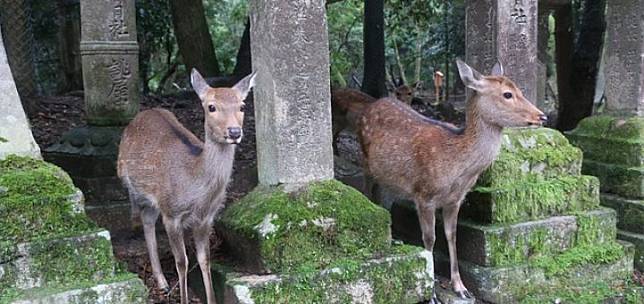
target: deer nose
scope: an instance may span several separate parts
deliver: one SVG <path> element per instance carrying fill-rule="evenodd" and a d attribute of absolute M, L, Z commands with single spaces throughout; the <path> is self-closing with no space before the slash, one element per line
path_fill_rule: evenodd
<path fill-rule="evenodd" d="M 229 127 L 228 130 L 228 134 L 229 138 L 234 140 L 240 138 L 242 133 L 242 132 L 241 128 L 237 127 Z"/>
<path fill-rule="evenodd" d="M 540 116 L 539 114 L 539 120 L 544 123 L 547 122 L 548 118 L 545 114 L 541 114 Z"/>

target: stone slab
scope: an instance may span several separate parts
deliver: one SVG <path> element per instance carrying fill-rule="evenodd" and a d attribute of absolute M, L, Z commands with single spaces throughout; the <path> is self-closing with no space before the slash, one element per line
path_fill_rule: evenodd
<path fill-rule="evenodd" d="M 601 199 L 602 205 L 612 208 L 617 211 L 617 227 L 623 230 L 639 234 L 644 234 L 644 200 L 637 200 L 627 199 L 614 195 L 606 194 L 602 194 Z"/>
<path fill-rule="evenodd" d="M 121 304 L 125 303 L 132 304 L 142 304 L 147 303 L 147 292 L 146 287 L 140 279 L 136 277 L 131 277 L 121 281 L 100 283 L 96 285 L 65 290 L 38 289 L 30 290 L 17 299 L 10 301 L 11 304 Z"/>
<path fill-rule="evenodd" d="M 585 174 L 597 176 L 601 182 L 601 191 L 611 193 L 630 198 L 639 199 L 644 199 L 644 166 L 638 167 L 627 167 L 619 165 L 608 164 L 589 160 L 585 160 L 583 164 L 582 170 Z"/>
<path fill-rule="evenodd" d="M 254 0 L 249 2 L 251 28 L 260 30 L 251 31 L 252 66 L 257 73 L 256 85 L 254 91 L 259 182 L 265 185 L 292 184 L 302 184 L 316 180 L 333 179 L 332 123 L 331 118 L 329 62 L 329 53 L 319 51 L 328 49 L 328 41 L 325 0 L 301 1 L 297 0 L 273 1 Z"/>
<path fill-rule="evenodd" d="M 633 255 L 634 249 L 632 244 L 624 242 L 619 242 L 623 249 L 623 254 L 615 261 L 608 263 L 587 263 L 568 268 L 565 275 L 557 276 L 550 276 L 541 268 L 528 264 L 506 267 L 484 267 L 465 261 L 459 263 L 461 277 L 466 287 L 476 295 L 478 299 L 494 303 L 516 303 L 520 301 L 519 297 L 527 290 L 531 288 L 537 292 L 545 292 L 554 289 L 572 288 L 576 286 L 586 289 L 594 283 L 601 283 L 620 287 L 632 275 L 633 267 Z M 438 274 L 449 275 L 449 259 L 444 255 L 436 253 L 435 258 L 435 266 Z M 530 296 L 536 296 L 533 292 Z M 555 300 L 549 298 L 549 302 Z"/>
<path fill-rule="evenodd" d="M 405 303 L 414 304 L 431 299 L 434 280 L 433 258 L 431 253 L 420 248 L 402 245 L 409 252 L 384 257 L 359 263 L 349 261 L 318 272 L 284 275 L 254 275 L 240 276 L 233 273 L 224 274 L 215 269 L 212 277 L 223 279 L 224 299 L 218 299 L 218 303 L 232 304 L 263 303 L 370 303 L 378 304 Z"/>
<path fill-rule="evenodd" d="M 461 216 L 482 223 L 511 223 L 521 221 L 526 221 L 578 211 L 590 210 L 599 207 L 599 183 L 596 177 L 590 176 L 565 176 L 534 182 L 524 182 L 518 179 L 514 184 L 496 188 L 482 187 L 475 187 L 466 197 L 465 202 L 460 212 Z"/>
<path fill-rule="evenodd" d="M 634 259 L 634 267 L 640 271 L 640 272 L 644 272 L 644 234 L 637 233 L 633 233 L 628 231 L 618 230 L 617 233 L 617 238 L 624 241 L 631 243 L 635 246 Z"/>
<path fill-rule="evenodd" d="M 4 159 L 8 155 L 13 154 L 37 158 L 41 158 L 39 146 L 35 142 L 29 123 L 22 106 L 11 72 L 7 59 L 5 48 L 1 36 L 0 39 L 0 159 Z"/>

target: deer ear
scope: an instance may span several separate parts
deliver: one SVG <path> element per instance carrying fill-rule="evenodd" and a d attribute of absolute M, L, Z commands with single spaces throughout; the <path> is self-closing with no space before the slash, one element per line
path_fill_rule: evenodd
<path fill-rule="evenodd" d="M 493 67 L 491 73 L 491 75 L 496 76 L 504 76 L 504 70 L 503 66 L 500 61 L 497 61 L 495 65 Z"/>
<path fill-rule="evenodd" d="M 194 68 L 193 68 L 191 72 L 191 84 L 197 95 L 203 100 L 207 91 L 210 87 L 206 82 L 200 73 Z"/>
<path fill-rule="evenodd" d="M 481 91 L 483 88 L 483 76 L 477 71 L 458 58 L 456 61 L 460 76 L 463 82 L 467 87 L 472 89 L 476 91 Z"/>
<path fill-rule="evenodd" d="M 238 83 L 233 86 L 233 89 L 236 89 L 239 93 L 240 91 L 242 101 L 245 100 L 251 88 L 253 88 L 255 84 L 255 79 L 257 72 L 252 73 L 241 80 Z"/>

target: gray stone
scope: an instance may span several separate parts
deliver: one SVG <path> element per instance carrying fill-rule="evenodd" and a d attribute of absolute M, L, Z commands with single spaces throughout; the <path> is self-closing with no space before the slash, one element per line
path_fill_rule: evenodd
<path fill-rule="evenodd" d="M 606 112 L 617 115 L 644 115 L 644 61 L 642 57 L 644 50 L 644 24 L 642 14 L 644 10 L 644 0 L 615 0 L 607 2 L 607 34 L 605 75 L 606 81 L 605 95 L 607 100 L 606 105 Z"/>
<path fill-rule="evenodd" d="M 12 154 L 41 158 L 40 154 L 40 150 L 34 139 L 30 129 L 29 123 L 23 109 L 7 59 L 6 53 L 1 35 L 0 36 L 0 159 L 4 159 L 7 155 Z"/>
<path fill-rule="evenodd" d="M 538 14 L 537 1 L 521 0 L 510 1 L 494 0 L 467 0 L 466 5 L 466 62 L 483 73 L 488 73 L 498 59 L 505 67 L 505 74 L 515 82 L 521 89 L 525 97 L 533 103 L 537 102 L 538 73 L 537 62 L 537 35 Z"/>
<path fill-rule="evenodd" d="M 250 0 L 251 39 L 252 63 L 254 69 L 258 74 L 254 90 L 259 182 L 266 185 L 306 183 L 310 181 L 333 178 L 333 162 L 329 75 L 329 58 L 328 51 L 328 41 L 325 6 L 325 0 L 300 1 L 296 0 L 274 1 Z"/>
<path fill-rule="evenodd" d="M 618 230 L 617 235 L 618 239 L 626 241 L 633 244 L 635 247 L 634 263 L 634 267 L 640 271 L 644 271 L 644 234 L 634 233 L 626 231 Z"/>
<path fill-rule="evenodd" d="M 138 112 L 139 104 L 138 47 L 136 29 L 136 14 L 134 1 L 130 0 L 88 0 L 81 2 L 81 51 L 84 89 L 88 123 L 95 125 L 125 125 Z"/>
<path fill-rule="evenodd" d="M 602 205 L 615 209 L 617 214 L 617 227 L 624 230 L 640 234 L 644 234 L 644 200 L 627 199 L 616 195 L 608 194 L 602 194 L 601 199 Z"/>
<path fill-rule="evenodd" d="M 12 304 L 120 304 L 124 303 L 133 304 L 142 304 L 147 303 L 146 288 L 141 280 L 133 276 L 122 281 L 102 283 L 91 287 L 80 287 L 75 289 L 57 292 L 50 289 L 38 290 L 34 290 L 23 298 L 10 302 Z"/>

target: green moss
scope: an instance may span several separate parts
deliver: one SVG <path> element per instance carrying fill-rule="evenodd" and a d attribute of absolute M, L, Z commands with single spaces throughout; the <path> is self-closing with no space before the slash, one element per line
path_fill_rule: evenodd
<path fill-rule="evenodd" d="M 0 136 L 0 143 L 5 143 L 9 141 L 3 137 Z"/>
<path fill-rule="evenodd" d="M 612 193 L 631 198 L 644 199 L 644 166 L 636 167 L 628 167 L 591 161 L 592 160 L 586 160 L 583 165 L 583 172 L 586 174 L 597 176 L 601 182 L 601 191 L 603 192 Z"/>
<path fill-rule="evenodd" d="M 569 269 L 582 265 L 591 264 L 605 264 L 613 262 L 623 257 L 624 251 L 621 245 L 615 242 L 598 245 L 582 245 L 576 246 L 558 255 L 550 256 L 540 256 L 531 261 L 532 266 L 543 269 L 547 277 L 561 277 L 569 274 Z"/>
<path fill-rule="evenodd" d="M 372 203 L 358 191 L 337 181 L 325 181 L 310 184 L 296 193 L 286 193 L 282 187 L 272 188 L 257 188 L 238 202 L 226 209 L 220 221 L 226 230 L 233 231 L 237 234 L 258 244 L 260 257 L 267 268 L 272 271 L 284 273 L 308 269 L 323 269 L 339 258 L 362 259 L 375 257 L 384 253 L 390 248 L 390 219 L 387 211 Z"/>
<path fill-rule="evenodd" d="M 644 142 L 644 118 L 637 116 L 626 118 L 615 117 L 603 115 L 589 117 L 581 121 L 576 129 L 570 132 L 571 135 L 580 135 L 599 138 L 604 138 L 619 139 L 630 142 Z"/>
<path fill-rule="evenodd" d="M 576 220 L 578 228 L 575 240 L 575 244 L 583 246 L 602 244 L 615 239 L 617 233 L 615 212 L 612 209 L 604 208 L 602 212 L 610 210 L 610 216 L 597 216 L 597 212 L 589 213 L 576 213 Z"/>
<path fill-rule="evenodd" d="M 560 246 L 548 240 L 548 230 L 541 228 L 526 234 L 521 235 L 513 238 L 507 235 L 490 235 L 491 259 L 491 266 L 504 266 L 515 265 L 526 262 L 530 259 L 536 256 L 547 255 L 560 251 Z M 512 239 L 511 243 L 508 241 Z"/>
<path fill-rule="evenodd" d="M 540 287 L 532 286 L 523 292 L 528 294 L 519 302 L 522 304 L 534 304 L 553 303 L 557 298 L 562 303 L 592 304 L 609 303 L 642 304 L 641 288 L 637 288 L 632 284 L 625 286 L 614 286 L 604 282 L 594 282 L 583 286 L 569 286 L 564 284 L 560 286 L 552 287 Z M 607 301 L 609 299 L 621 299 L 617 302 Z"/>
<path fill-rule="evenodd" d="M 8 250 L 6 244 L 49 238 L 56 236 L 74 235 L 80 232 L 94 231 L 97 227 L 83 214 L 75 211 L 70 196 L 76 191 L 68 175 L 59 168 L 43 161 L 24 157 L 10 156 L 0 162 L 0 187 L 7 190 L 0 192 L 0 252 Z"/>
<path fill-rule="evenodd" d="M 477 187 L 467 196 L 468 210 L 464 210 L 464 215 L 480 222 L 503 223 L 509 223 L 533 220 L 555 215 L 559 215 L 576 211 L 592 210 L 599 206 L 599 183 L 596 177 L 588 176 L 563 176 L 556 178 L 539 181 L 518 180 L 512 185 L 506 185 L 502 187 Z"/>

